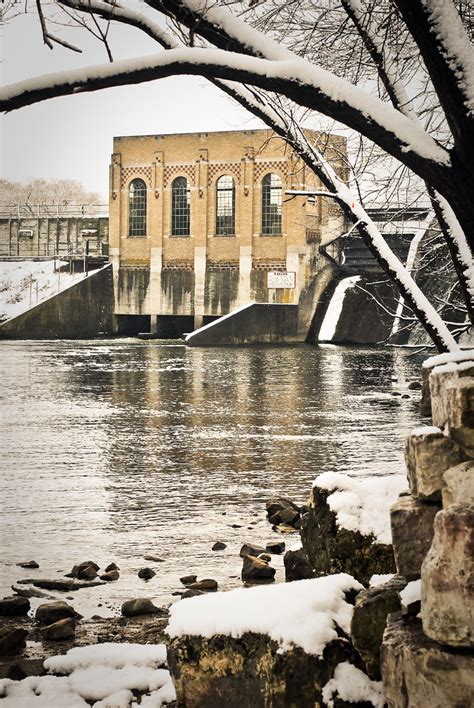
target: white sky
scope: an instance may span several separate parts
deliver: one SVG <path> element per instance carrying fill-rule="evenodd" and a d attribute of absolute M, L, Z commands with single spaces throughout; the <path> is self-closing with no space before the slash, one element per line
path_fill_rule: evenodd
<path fill-rule="evenodd" d="M 76 178 L 88 189 L 99 192 L 106 203 L 108 191 L 108 171 L 113 136 L 259 128 L 262 124 L 203 79 L 192 77 L 175 77 L 151 83 L 53 99 L 12 112 L 1 119 L 1 176 L 15 181 L 31 178 Z M 32 4 L 31 15 L 12 18 L 3 28 L 2 57 L 2 83 L 8 84 L 37 75 L 106 62 L 107 58 L 103 46 L 84 31 L 68 30 L 68 41 L 76 41 L 83 49 L 83 54 L 77 54 L 56 45 L 53 51 L 43 45 L 40 28 Z M 113 29 L 112 44 L 116 60 L 156 52 L 156 44 L 134 29 L 121 26 Z M 53 27 L 53 33 L 60 34 L 60 30 Z"/>

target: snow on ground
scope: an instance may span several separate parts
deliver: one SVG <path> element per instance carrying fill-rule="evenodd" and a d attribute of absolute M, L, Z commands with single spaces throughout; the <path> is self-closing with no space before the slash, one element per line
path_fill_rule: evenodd
<path fill-rule="evenodd" d="M 340 527 L 359 532 L 364 535 L 373 534 L 378 543 L 391 544 L 390 513 L 390 507 L 394 504 L 400 493 L 407 488 L 406 475 L 363 479 L 354 479 L 339 473 L 329 472 L 319 475 L 312 485 L 334 492 L 328 496 L 327 502 L 331 510 L 336 513 L 337 522 Z"/>
<path fill-rule="evenodd" d="M 140 705 L 150 708 L 157 708 L 177 699 L 169 672 L 162 667 L 166 660 L 166 647 L 162 645 L 146 645 L 105 643 L 97 645 L 73 648 L 64 655 L 52 657 L 45 661 L 44 665 L 49 674 L 44 676 L 32 676 L 19 681 L 7 679 L 0 680 L 0 708 L 85 708 L 91 705 L 95 708 L 129 708 L 135 700 L 133 690 L 145 692 Z"/>
<path fill-rule="evenodd" d="M 371 702 L 375 708 L 383 708 L 386 704 L 383 692 L 383 687 L 382 682 L 377 682 L 370 680 L 368 676 L 351 664 L 347 662 L 342 662 L 336 667 L 333 678 L 324 686 L 322 693 L 323 699 L 325 703 L 330 708 L 334 707 L 334 693 L 342 700 L 353 703 L 364 702 Z"/>
<path fill-rule="evenodd" d="M 70 274 L 65 272 L 58 274 L 55 270 L 55 261 L 0 261 L 0 322 L 18 315 L 62 290 L 85 278 L 83 273 Z M 65 261 L 60 264 L 66 265 Z"/>
<path fill-rule="evenodd" d="M 264 634 L 279 643 L 283 651 L 288 650 L 294 645 L 301 647 L 309 654 L 321 656 L 324 648 L 330 641 L 337 638 L 335 623 L 349 634 L 353 608 L 346 600 L 344 593 L 352 589 L 362 589 L 362 585 L 348 574 L 340 574 L 320 578 L 276 585 L 241 589 L 186 599 L 172 605 L 170 609 L 170 621 L 166 631 L 172 637 L 188 635 L 196 635 L 210 638 L 215 635 L 223 635 L 238 638 L 247 632 Z"/>
<path fill-rule="evenodd" d="M 369 587 L 374 587 L 385 584 L 385 583 L 390 581 L 394 576 L 394 574 L 375 574 L 371 576 L 369 583 Z"/>
<path fill-rule="evenodd" d="M 448 364 L 474 360 L 474 350 L 464 350 L 460 351 L 451 352 L 440 354 L 430 357 L 423 362 L 422 368 L 430 368 Z"/>
<path fill-rule="evenodd" d="M 405 588 L 400 592 L 400 597 L 402 604 L 406 607 L 414 602 L 421 601 L 421 579 L 409 582 Z"/>

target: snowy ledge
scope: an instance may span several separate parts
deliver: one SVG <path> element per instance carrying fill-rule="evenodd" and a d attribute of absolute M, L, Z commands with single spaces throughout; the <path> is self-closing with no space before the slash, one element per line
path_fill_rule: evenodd
<path fill-rule="evenodd" d="M 466 361 L 456 362 L 450 362 L 440 365 L 435 366 L 431 370 L 431 374 L 445 374 L 466 371 L 470 369 L 474 368 L 474 354 L 470 359 Z"/>
<path fill-rule="evenodd" d="M 187 599 L 176 603 L 170 609 L 170 621 L 166 631 L 171 638 L 186 636 L 200 636 L 208 638 L 218 635 L 238 638 L 248 632 L 263 634 L 278 642 L 282 651 L 288 651 L 294 646 L 300 647 L 308 654 L 321 656 L 326 645 L 337 638 L 335 623 L 349 634 L 353 608 L 346 600 L 344 592 L 363 589 L 362 585 L 348 574 L 339 574 L 331 576 L 276 585 L 237 590 Z"/>
<path fill-rule="evenodd" d="M 425 360 L 422 365 L 423 370 L 451 363 L 456 363 L 470 360 L 474 362 L 474 350 L 472 349 L 452 352 L 436 355 Z"/>
<path fill-rule="evenodd" d="M 333 492 L 327 498 L 328 507 L 336 514 L 336 520 L 339 527 L 360 533 L 365 536 L 373 535 L 378 543 L 391 544 L 390 508 L 395 502 L 401 492 L 407 489 L 407 480 L 405 475 L 399 475 L 387 477 L 360 479 L 355 479 L 343 474 L 330 472 L 319 475 L 313 482 L 313 486 Z"/>

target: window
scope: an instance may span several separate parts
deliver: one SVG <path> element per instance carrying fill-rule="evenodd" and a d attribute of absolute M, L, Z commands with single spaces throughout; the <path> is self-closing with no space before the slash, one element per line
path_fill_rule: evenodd
<path fill-rule="evenodd" d="M 171 234 L 177 236 L 186 236 L 190 235 L 190 207 L 189 192 L 187 186 L 187 181 L 185 177 L 176 177 L 172 183 L 172 227 Z"/>
<path fill-rule="evenodd" d="M 129 190 L 129 229 L 128 233 L 129 237 L 142 237 L 146 236 L 146 222 L 147 200 L 147 190 L 145 182 L 141 179 L 135 179 L 130 183 Z"/>
<path fill-rule="evenodd" d="M 216 185 L 216 235 L 234 235 L 235 231 L 235 190 L 234 181 L 231 176 L 225 175 L 218 179 Z"/>
<path fill-rule="evenodd" d="M 282 228 L 281 212 L 282 196 L 282 183 L 280 177 L 275 174 L 267 174 L 262 181 L 262 235 L 268 235 L 281 234 Z"/>

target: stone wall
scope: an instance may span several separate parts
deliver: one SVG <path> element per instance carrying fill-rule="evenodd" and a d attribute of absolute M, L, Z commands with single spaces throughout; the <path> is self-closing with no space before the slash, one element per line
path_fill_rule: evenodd
<path fill-rule="evenodd" d="M 407 440 L 406 449 L 407 476 L 411 494 L 402 496 L 392 508 L 391 514 L 393 545 L 397 572 L 411 582 L 407 587 L 408 604 L 416 608 L 403 617 L 399 614 L 389 616 L 382 646 L 382 673 L 387 701 L 393 707 L 426 706 L 442 708 L 472 705 L 474 692 L 474 368 L 474 353 L 436 357 L 424 364 L 423 409 L 431 409 L 433 425 L 414 430 Z M 421 590 L 418 603 L 417 591 L 418 584 Z"/>

